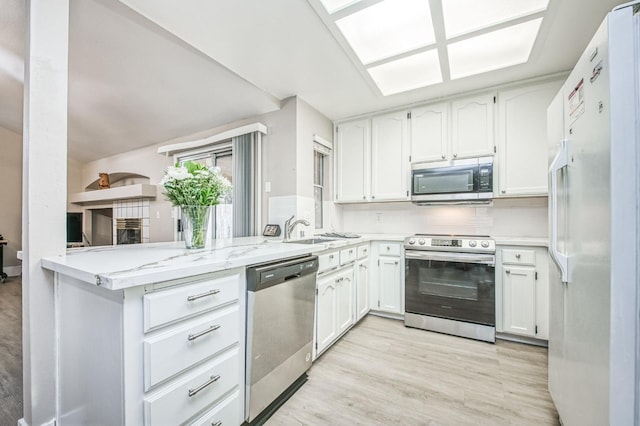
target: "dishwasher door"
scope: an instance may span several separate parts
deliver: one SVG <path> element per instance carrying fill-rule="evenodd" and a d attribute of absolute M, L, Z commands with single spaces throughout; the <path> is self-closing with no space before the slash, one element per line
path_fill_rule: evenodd
<path fill-rule="evenodd" d="M 247 402 L 247 420 L 250 422 L 275 400 L 291 385 L 306 372 L 311 365 L 315 307 L 316 274 L 318 267 L 318 256 L 308 256 L 301 258 L 247 268 L 247 359 L 246 368 Z"/>

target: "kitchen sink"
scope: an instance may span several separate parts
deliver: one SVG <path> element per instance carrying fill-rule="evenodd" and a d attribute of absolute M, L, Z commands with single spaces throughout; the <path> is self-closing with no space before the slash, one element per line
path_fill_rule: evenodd
<path fill-rule="evenodd" d="M 311 238 L 309 239 L 287 241 L 285 242 L 287 243 L 302 244 L 320 244 L 332 241 L 336 241 L 340 239 L 334 238 Z"/>

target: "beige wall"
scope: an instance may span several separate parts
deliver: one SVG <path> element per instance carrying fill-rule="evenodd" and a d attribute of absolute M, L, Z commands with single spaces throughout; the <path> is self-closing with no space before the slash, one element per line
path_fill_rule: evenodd
<path fill-rule="evenodd" d="M 20 261 L 15 257 L 22 246 L 22 225 L 21 221 L 22 211 L 22 136 L 0 126 L 0 233 L 9 242 L 3 251 L 4 267 L 20 266 Z"/>

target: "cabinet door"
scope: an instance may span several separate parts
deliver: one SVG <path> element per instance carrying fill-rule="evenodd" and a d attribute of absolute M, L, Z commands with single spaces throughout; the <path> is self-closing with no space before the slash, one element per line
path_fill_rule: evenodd
<path fill-rule="evenodd" d="M 409 124 L 410 133 L 409 137 L 410 141 L 410 150 L 411 162 L 439 161 L 447 158 L 447 148 L 449 141 L 448 127 L 449 125 L 449 103 L 441 103 L 413 109 L 412 108 Z"/>
<path fill-rule="evenodd" d="M 337 335 L 339 335 L 348 329 L 354 322 L 354 302 L 353 298 L 354 290 L 354 272 L 352 267 L 339 275 L 337 286 Z"/>
<path fill-rule="evenodd" d="M 337 289 L 337 279 L 335 275 L 323 278 L 318 281 L 318 286 L 316 320 L 316 337 L 317 353 L 319 353 L 331 344 L 337 336 Z"/>
<path fill-rule="evenodd" d="M 409 162 L 407 144 L 407 113 L 403 111 L 372 118 L 371 171 L 371 197 L 372 201 L 408 200 Z"/>
<path fill-rule="evenodd" d="M 368 259 L 365 259 L 358 262 L 356 271 L 357 275 L 356 284 L 356 322 L 362 318 L 368 313 L 370 304 L 369 303 L 369 280 Z"/>
<path fill-rule="evenodd" d="M 504 265 L 502 268 L 502 277 L 504 297 L 503 310 L 504 308 L 504 332 L 534 337 L 535 335 L 535 299 L 536 301 L 535 270 L 531 267 L 525 267 Z"/>
<path fill-rule="evenodd" d="M 378 277 L 379 299 L 379 310 L 394 313 L 402 314 L 401 285 L 401 275 L 400 262 L 399 258 L 391 257 L 384 257 L 380 256 L 378 263 Z"/>
<path fill-rule="evenodd" d="M 494 93 L 455 101 L 452 102 L 452 127 L 451 154 L 453 158 L 464 158 L 482 156 L 489 156 L 494 154 Z"/>
<path fill-rule="evenodd" d="M 370 175 L 369 164 L 370 130 L 370 123 L 368 119 L 339 124 L 336 130 L 336 156 L 335 167 L 336 193 L 335 198 L 337 202 L 362 202 L 368 199 Z"/>
<path fill-rule="evenodd" d="M 562 82 L 552 82 L 501 92 L 498 97 L 498 139 L 497 143 L 499 167 L 499 191 L 495 191 L 498 196 L 547 195 L 548 178 L 547 173 L 548 168 L 547 125 L 547 108 L 560 88 Z"/>

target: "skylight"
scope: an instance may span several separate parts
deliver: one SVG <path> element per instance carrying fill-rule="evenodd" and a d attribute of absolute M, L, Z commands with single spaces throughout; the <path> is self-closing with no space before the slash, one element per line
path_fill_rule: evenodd
<path fill-rule="evenodd" d="M 549 0 L 484 0 L 480 1 L 476 0 L 444 0 L 442 4 L 444 21 L 446 34 L 446 38 L 448 39 L 515 19 L 546 10 Z"/>
<path fill-rule="evenodd" d="M 386 0 L 337 20 L 336 24 L 362 63 L 368 64 L 406 52 L 435 43 L 435 38 L 428 0 Z"/>
<path fill-rule="evenodd" d="M 442 78 L 437 51 L 434 49 L 373 67 L 369 68 L 368 71 L 376 84 L 384 96 L 402 92 L 442 82 Z"/>
<path fill-rule="evenodd" d="M 384 96 L 390 95 L 525 63 L 529 61 L 546 10 L 551 0 L 312 0 L 308 0 L 366 79 L 373 82 Z"/>
<path fill-rule="evenodd" d="M 356 3 L 361 0 L 320 0 L 327 11 L 327 12 L 331 14 L 339 10 L 352 4 Z"/>
<path fill-rule="evenodd" d="M 527 62 L 543 18 L 533 20 L 455 43 L 448 46 L 449 61 L 451 76 L 451 80 L 478 74 Z"/>

